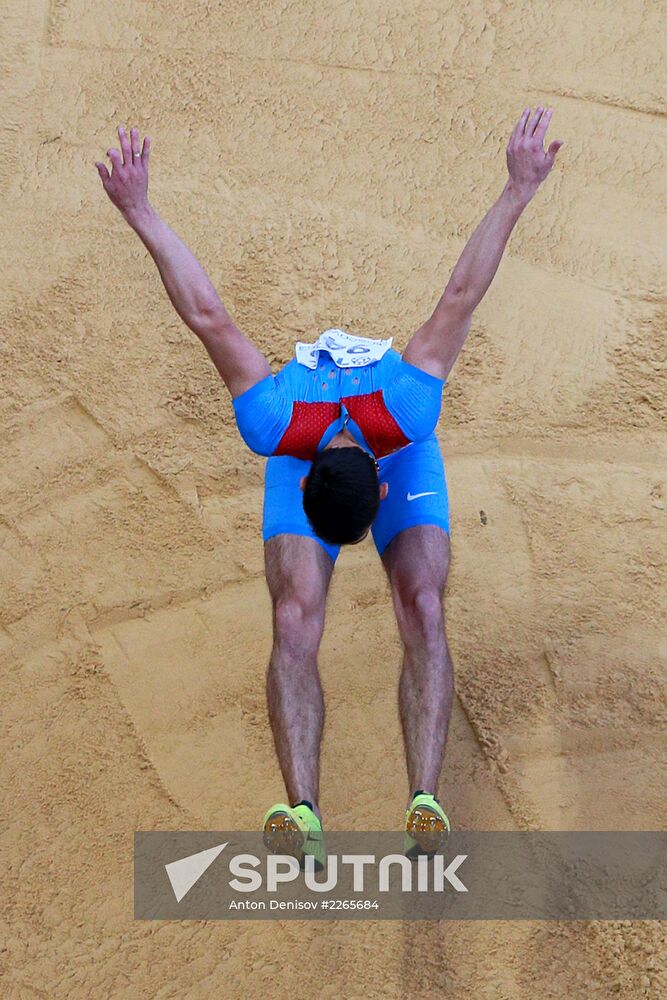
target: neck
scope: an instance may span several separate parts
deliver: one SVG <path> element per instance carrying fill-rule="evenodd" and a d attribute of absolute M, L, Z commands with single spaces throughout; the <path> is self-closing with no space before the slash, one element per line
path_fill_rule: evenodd
<path fill-rule="evenodd" d="M 333 447 L 347 447 L 352 446 L 359 447 L 359 445 L 351 434 L 345 428 L 332 437 L 332 438 L 325 447 L 325 449 Z"/>

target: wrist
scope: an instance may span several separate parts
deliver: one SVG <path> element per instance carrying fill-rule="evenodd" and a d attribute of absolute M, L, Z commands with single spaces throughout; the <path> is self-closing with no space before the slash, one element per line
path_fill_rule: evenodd
<path fill-rule="evenodd" d="M 121 213 L 130 227 L 138 232 L 149 224 L 156 218 L 157 214 L 150 204 L 147 202 L 141 205 L 132 207 L 125 210 L 121 209 Z"/>
<path fill-rule="evenodd" d="M 535 194 L 537 189 L 529 189 L 524 185 L 518 185 L 510 176 L 507 181 L 502 196 L 514 210 L 518 215 L 524 210 Z"/>

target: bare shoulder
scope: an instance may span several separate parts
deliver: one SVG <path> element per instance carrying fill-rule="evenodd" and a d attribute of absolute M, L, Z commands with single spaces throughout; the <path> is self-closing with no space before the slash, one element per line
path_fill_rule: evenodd
<path fill-rule="evenodd" d="M 471 325 L 472 315 L 452 306 L 451 309 L 440 309 L 414 333 L 403 353 L 403 359 L 407 362 L 431 375 L 443 380 L 447 378 L 463 345 Z"/>

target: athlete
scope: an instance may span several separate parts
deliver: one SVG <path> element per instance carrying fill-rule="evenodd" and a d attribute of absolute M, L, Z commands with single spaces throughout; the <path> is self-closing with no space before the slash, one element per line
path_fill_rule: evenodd
<path fill-rule="evenodd" d="M 432 314 L 412 336 L 401 356 L 387 339 L 368 338 L 332 328 L 310 343 L 297 343 L 295 357 L 274 375 L 265 356 L 236 326 L 198 261 L 148 201 L 149 135 L 140 143 L 137 129 L 118 129 L 120 148 L 106 151 L 113 168 L 95 162 L 104 190 L 153 257 L 166 290 L 179 316 L 201 341 L 230 392 L 239 431 L 250 448 L 266 458 L 263 521 L 266 578 L 273 603 L 273 647 L 266 677 L 269 718 L 289 801 L 270 808 L 263 820 L 265 840 L 270 847 L 313 856 L 318 867 L 324 857 L 319 795 L 319 755 L 325 709 L 317 664 L 328 588 L 341 545 L 359 543 L 370 532 L 387 574 L 404 653 L 398 693 L 410 792 L 404 821 L 408 856 L 436 851 L 450 826 L 437 794 L 453 697 L 453 669 L 445 632 L 443 596 L 450 558 L 448 501 L 444 467 L 436 435 L 443 387 L 470 329 L 473 313 L 491 284 L 514 226 L 552 168 L 562 141 L 543 147 L 553 110 L 524 108 L 506 147 L 508 178 L 501 193 L 470 237 Z"/>

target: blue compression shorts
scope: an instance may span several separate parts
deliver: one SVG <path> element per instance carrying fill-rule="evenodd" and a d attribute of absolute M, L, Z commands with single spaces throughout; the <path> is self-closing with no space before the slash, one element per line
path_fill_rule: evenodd
<path fill-rule="evenodd" d="M 380 555 L 395 536 L 406 528 L 422 524 L 438 525 L 449 534 L 448 497 L 443 459 L 435 432 L 379 460 L 379 481 L 388 483 L 388 495 L 380 504 L 378 513 L 371 527 L 372 536 L 377 550 Z M 315 538 L 335 562 L 341 547 L 330 544 L 318 537 L 310 526 L 303 508 L 300 478 L 309 473 L 311 462 L 291 456 L 271 456 L 266 463 L 263 514 L 263 541 L 283 532 Z"/>

